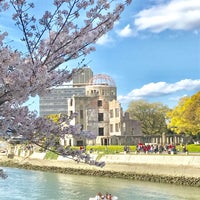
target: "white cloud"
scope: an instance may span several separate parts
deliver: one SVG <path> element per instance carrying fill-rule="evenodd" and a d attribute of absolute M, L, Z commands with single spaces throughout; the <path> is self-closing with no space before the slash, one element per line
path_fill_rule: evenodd
<path fill-rule="evenodd" d="M 126 37 L 135 36 L 136 35 L 136 31 L 135 33 L 131 28 L 129 23 L 128 25 L 123 28 L 122 30 L 118 30 L 116 31 L 118 35 L 122 37 Z"/>
<path fill-rule="evenodd" d="M 158 97 L 162 97 L 162 96 L 174 94 L 178 92 L 185 91 L 191 91 L 200 90 L 200 80 L 196 80 L 186 79 L 175 83 L 170 84 L 165 82 L 150 83 L 146 85 L 139 89 L 135 89 L 125 96 L 119 96 L 118 99 L 119 101 L 126 102 L 133 100 L 141 99 L 145 98 Z"/>
<path fill-rule="evenodd" d="M 189 96 L 185 94 L 184 95 L 172 97 L 169 98 L 170 101 L 174 101 L 177 102 L 182 98 Z"/>
<path fill-rule="evenodd" d="M 135 22 L 134 23 L 138 31 L 139 30 L 145 30 L 147 29 L 153 32 L 160 32 L 168 29 L 175 30 L 199 30 L 200 28 L 200 0 L 172 0 L 168 3 L 156 5 L 148 9 L 143 10 L 139 12 L 136 16 Z"/>
<path fill-rule="evenodd" d="M 100 38 L 97 40 L 96 44 L 101 45 L 105 45 L 105 44 L 113 42 L 113 39 L 112 38 L 107 35 L 109 34 L 106 34 L 104 35 Z"/>

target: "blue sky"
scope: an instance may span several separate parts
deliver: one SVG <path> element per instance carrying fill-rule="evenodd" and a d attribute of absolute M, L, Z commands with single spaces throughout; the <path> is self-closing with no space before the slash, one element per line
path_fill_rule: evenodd
<path fill-rule="evenodd" d="M 177 105 L 179 98 L 187 95 L 191 96 L 200 90 L 200 0 L 134 0 L 130 6 L 125 11 L 116 25 L 113 30 L 99 40 L 96 46 L 96 52 L 89 55 L 87 59 L 91 60 L 90 65 L 95 74 L 101 73 L 109 75 L 113 78 L 116 83 L 118 90 L 118 99 L 125 110 L 131 100 L 143 99 L 149 102 L 160 102 L 172 108 Z"/>
<path fill-rule="evenodd" d="M 191 96 L 200 90 L 200 0 L 133 0 L 132 4 L 125 10 L 119 21 L 115 24 L 114 29 L 98 40 L 95 46 L 97 50 L 86 57 L 86 61 L 89 65 L 95 74 L 107 74 L 113 78 L 118 89 L 118 99 L 121 103 L 122 107 L 126 109 L 131 100 L 145 99 L 149 102 L 160 102 L 172 108 L 177 105 L 179 98 L 187 95 Z M 38 109 L 38 99 L 34 99 L 29 102 L 31 104 L 30 109 Z"/>

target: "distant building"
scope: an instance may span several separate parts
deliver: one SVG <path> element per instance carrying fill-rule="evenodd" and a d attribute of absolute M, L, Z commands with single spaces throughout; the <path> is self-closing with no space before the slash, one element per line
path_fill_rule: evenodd
<path fill-rule="evenodd" d="M 67 99 L 73 96 L 73 95 L 78 96 L 84 96 L 85 94 L 85 85 L 89 84 L 89 80 L 93 77 L 93 73 L 91 69 L 89 67 L 85 67 L 76 74 L 73 78 L 73 83 L 64 84 L 64 85 L 57 87 L 52 88 L 50 92 L 44 96 L 40 96 L 40 100 L 39 105 L 40 109 L 40 116 L 45 116 L 51 114 L 59 114 L 57 113 L 66 114 L 67 112 Z"/>
<path fill-rule="evenodd" d="M 90 68 L 84 68 L 82 71 L 75 75 L 72 85 L 67 87 L 60 86 L 52 89 L 52 92 L 45 96 L 41 97 L 40 102 L 40 113 L 42 116 L 50 114 L 66 113 L 70 115 L 75 112 L 79 115 L 71 121 L 72 125 L 80 124 L 82 133 L 91 133 L 95 135 L 97 139 L 86 139 L 80 135 L 75 137 L 71 135 L 66 135 L 66 138 L 62 142 L 63 145 L 95 145 L 126 144 L 130 145 L 134 143 L 134 139 L 133 136 L 140 136 L 142 135 L 140 122 L 129 119 L 128 113 L 124 114 L 120 104 L 117 100 L 117 89 L 114 80 L 110 76 L 102 74 L 93 75 L 93 74 Z"/>
<path fill-rule="evenodd" d="M 39 105 L 40 111 L 40 116 L 44 116 L 52 114 L 59 114 L 57 113 L 66 114 L 67 112 L 67 99 L 74 95 L 79 96 L 81 96 L 85 94 L 85 87 L 76 87 L 76 88 L 69 86 L 66 85 L 64 86 L 57 87 L 52 89 L 50 93 L 46 94 L 45 96 L 41 96 L 40 99 Z"/>
<path fill-rule="evenodd" d="M 79 71 L 74 75 L 73 80 L 73 87 L 77 87 L 82 86 L 80 87 L 87 85 L 88 85 L 89 82 L 93 76 L 93 74 L 92 70 L 88 67 L 85 67 Z"/>

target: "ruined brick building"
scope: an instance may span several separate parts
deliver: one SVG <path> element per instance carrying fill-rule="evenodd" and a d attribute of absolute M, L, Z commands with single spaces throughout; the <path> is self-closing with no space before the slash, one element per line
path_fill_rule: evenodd
<path fill-rule="evenodd" d="M 81 125 L 81 131 L 86 132 L 90 132 L 96 135 L 96 139 L 86 139 L 83 137 L 74 137 L 67 135 L 65 139 L 61 142 L 65 145 L 96 145 L 130 145 L 135 143 L 134 138 L 142 136 L 141 125 L 139 121 L 130 119 L 128 113 L 124 113 L 120 103 L 117 100 L 117 89 L 114 80 L 110 76 L 102 74 L 93 75 L 92 70 L 88 67 L 86 67 L 75 75 L 71 84 L 61 86 L 52 89 L 51 93 L 44 96 L 40 97 L 40 115 L 43 116 L 51 114 L 66 113 L 69 115 L 75 112 L 79 115 L 70 122 L 74 125 L 79 124 Z"/>

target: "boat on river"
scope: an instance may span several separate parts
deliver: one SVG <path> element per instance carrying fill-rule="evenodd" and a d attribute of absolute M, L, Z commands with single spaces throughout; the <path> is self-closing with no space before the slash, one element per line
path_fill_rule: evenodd
<path fill-rule="evenodd" d="M 113 196 L 109 193 L 107 193 L 104 195 L 100 192 L 99 191 L 95 197 L 90 197 L 89 200 L 118 200 L 118 197 L 117 196 Z"/>
<path fill-rule="evenodd" d="M 116 196 L 112 196 L 112 199 L 110 200 L 118 200 L 118 197 Z M 90 197 L 89 200 L 97 200 L 97 198 L 95 197 Z M 103 198 L 102 200 L 104 200 Z"/>

